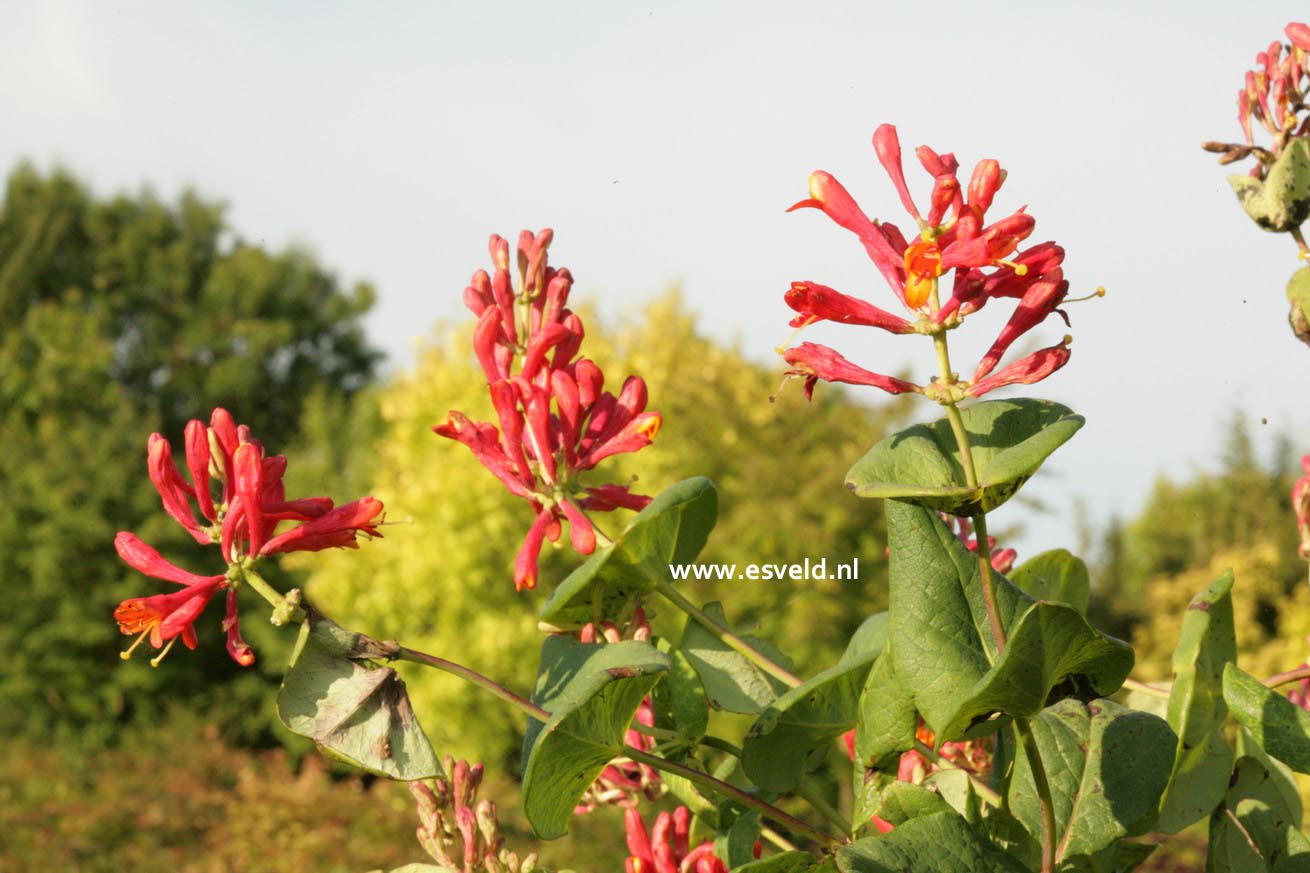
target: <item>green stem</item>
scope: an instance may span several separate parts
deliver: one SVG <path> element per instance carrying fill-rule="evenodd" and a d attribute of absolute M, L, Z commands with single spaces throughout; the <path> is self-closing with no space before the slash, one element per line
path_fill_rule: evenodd
<path fill-rule="evenodd" d="M 813 785 L 803 781 L 795 791 L 796 795 L 807 802 L 831 824 L 845 834 L 852 833 L 851 823 L 826 801 Z"/>
<path fill-rule="evenodd" d="M 240 571 L 243 582 L 267 601 L 274 609 L 270 622 L 279 627 L 289 622 L 303 622 L 308 615 L 299 604 L 299 592 L 293 590 L 294 598 L 281 594 L 251 567 L 241 566 Z"/>
<path fill-rule="evenodd" d="M 487 691 L 531 717 L 544 723 L 550 719 L 551 714 L 489 678 L 471 669 L 457 663 L 423 652 L 401 646 L 395 659 L 419 664 L 435 668 L 459 677 Z"/>
<path fill-rule="evenodd" d="M 693 768 L 658 757 L 628 746 L 623 753 L 635 762 L 644 764 L 654 769 L 681 776 L 702 787 L 728 797 L 759 813 L 765 818 L 811 840 L 824 848 L 831 848 L 840 844 L 841 840 L 799 819 L 746 791 Z"/>
<path fill-rule="evenodd" d="M 761 836 L 778 848 L 783 851 L 798 851 L 797 847 L 772 829 L 764 826 L 761 830 Z"/>
<path fill-rule="evenodd" d="M 1042 860 L 1041 873 L 1054 873 L 1056 860 L 1056 828 L 1054 806 L 1049 785 L 1037 745 L 1028 722 L 1022 719 L 1014 721 L 1016 731 L 1023 744 L 1036 791 L 1042 819 Z"/>
<path fill-rule="evenodd" d="M 981 510 L 973 517 L 982 592 L 991 633 L 999 656 L 1006 644 L 1006 635 L 1000 619 L 995 593 L 994 576 L 990 561 L 985 514 Z M 948 402 L 943 404 L 961 456 L 961 463 L 967 487 L 973 490 L 978 489 L 979 481 L 971 449 L 971 443 L 960 412 L 956 403 Z M 956 376 L 951 368 L 947 338 L 944 332 L 932 335 L 939 369 L 939 378 L 944 387 L 956 384 Z"/>
<path fill-rule="evenodd" d="M 666 580 L 659 580 L 656 590 L 672 603 L 708 630 L 711 634 L 763 670 L 790 687 L 796 687 L 803 684 L 803 680 L 765 656 L 723 625 L 697 607 L 671 584 Z"/>
<path fill-rule="evenodd" d="M 1001 623 L 996 598 L 987 527 L 985 513 L 981 511 L 973 517 L 974 529 L 982 591 L 992 636 L 999 656 L 1004 649 L 1007 641 L 1006 633 Z"/>
<path fill-rule="evenodd" d="M 1002 797 L 983 780 L 971 771 L 946 758 L 931 747 L 916 738 L 914 748 L 940 768 L 961 770 L 966 773 L 975 791 L 982 800 L 999 809 L 1002 805 Z"/>

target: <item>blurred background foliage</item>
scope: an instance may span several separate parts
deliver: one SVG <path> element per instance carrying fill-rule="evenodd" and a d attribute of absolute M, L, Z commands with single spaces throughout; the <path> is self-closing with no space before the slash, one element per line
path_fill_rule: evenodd
<path fill-rule="evenodd" d="M 206 572 L 216 556 L 193 545 L 164 514 L 145 474 L 145 437 L 158 429 L 178 444 L 185 420 L 223 404 L 289 463 L 289 490 L 346 500 L 371 492 L 387 504 L 385 538 L 358 551 L 300 555 L 273 574 L 281 585 L 301 584 L 315 604 L 348 627 L 462 660 L 522 691 L 530 687 L 541 637 L 534 616 L 551 589 L 578 561 L 567 549 L 546 552 L 538 591 L 514 593 L 510 566 L 531 517 L 464 449 L 430 432 L 453 409 L 493 418 L 469 345 L 469 324 L 437 328 L 411 371 L 378 379 L 379 354 L 360 325 L 374 295 L 368 284 L 346 285 L 306 250 L 273 251 L 237 238 L 224 224 L 222 206 L 189 193 L 168 204 L 146 191 L 100 199 L 68 174 L 20 167 L 9 178 L 0 215 L 0 489 L 0 581 L 8 607 L 0 638 L 6 657 L 0 688 L 0 869 L 177 870 L 254 869 L 276 852 L 280 869 L 363 870 L 418 858 L 407 791 L 327 765 L 274 723 L 271 702 L 290 641 L 252 614 L 243 627 L 260 657 L 255 669 L 238 670 L 223 653 L 217 613 L 201 622 L 199 652 L 175 651 L 159 670 L 117 658 L 125 643 L 110 618 L 117 601 L 159 589 L 118 562 L 111 543 L 116 530 L 133 529 L 182 565 Z M 621 324 L 602 324 L 584 307 L 588 354 L 604 367 L 612 389 L 634 371 L 644 377 L 665 423 L 653 447 L 603 464 L 598 481 L 627 481 L 649 494 L 690 475 L 709 475 L 721 491 L 720 522 L 702 558 L 736 564 L 860 558 L 859 582 L 695 583 L 695 598 L 724 600 L 734 623 L 784 645 L 805 675 L 833 660 L 860 619 L 887 604 L 880 504 L 853 499 L 840 485 L 846 468 L 868 445 L 906 421 L 903 404 L 866 405 L 826 385 L 806 404 L 796 384 L 779 389 L 780 369 L 700 336 L 681 296 L 672 292 Z M 1259 675 L 1305 661 L 1310 598 L 1287 497 L 1301 446 L 1281 441 L 1270 459 L 1256 458 L 1249 433 L 1237 421 L 1214 467 L 1177 482 L 1161 480 L 1140 512 L 1082 537 L 1092 542 L 1095 620 L 1136 645 L 1141 679 L 1166 679 L 1184 605 L 1221 570 L 1232 565 L 1242 664 Z M 439 673 L 407 673 L 417 712 L 440 752 L 486 761 L 512 835 L 520 725 L 498 703 Z M 619 819 L 609 809 L 578 821 L 579 838 L 545 847 L 547 863 L 617 870 Z M 1192 869 L 1183 852 L 1158 855 L 1152 870 Z M 657 605 L 656 628 L 677 634 L 675 618 Z M 621 512 L 602 525 L 616 531 L 629 515 Z"/>

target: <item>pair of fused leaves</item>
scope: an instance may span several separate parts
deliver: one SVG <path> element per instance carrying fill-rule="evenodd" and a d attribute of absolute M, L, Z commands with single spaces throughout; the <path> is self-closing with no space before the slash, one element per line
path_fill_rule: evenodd
<path fill-rule="evenodd" d="M 971 457 L 979 484 L 971 488 L 967 483 L 963 458 L 948 420 L 917 425 L 889 436 L 872 447 L 849 471 L 845 484 L 860 497 L 895 499 L 964 517 L 995 509 L 1013 496 L 1049 456 L 1083 426 L 1085 420 L 1060 404 L 1032 399 L 981 402 L 961 410 L 961 418 L 971 444 Z"/>
<path fill-rule="evenodd" d="M 407 782 L 441 775 L 437 758 L 412 709 L 403 681 L 394 670 L 380 662 L 394 658 L 399 648 L 395 643 L 384 643 L 345 629 L 312 611 L 304 622 L 277 698 L 277 715 L 289 730 L 313 740 L 324 753 L 379 775 Z"/>
<path fill-rule="evenodd" d="M 1247 214 L 1262 228 L 1271 232 L 1289 232 L 1299 227 L 1310 215 L 1310 142 L 1303 138 L 1297 138 L 1290 141 L 1271 166 L 1263 180 L 1244 174 L 1229 175 L 1229 182 Z"/>

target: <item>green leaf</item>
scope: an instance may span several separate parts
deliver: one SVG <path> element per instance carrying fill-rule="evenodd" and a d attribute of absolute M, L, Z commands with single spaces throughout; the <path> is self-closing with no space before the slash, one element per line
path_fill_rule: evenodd
<path fill-rule="evenodd" d="M 961 817 L 950 810 L 911 819 L 884 836 L 866 838 L 840 848 L 837 852 L 837 868 L 844 873 L 966 873 L 1029 873 L 1023 865 L 986 840 Z"/>
<path fill-rule="evenodd" d="M 344 629 L 313 611 L 302 626 L 277 698 L 277 716 L 289 730 L 313 740 L 324 752 L 375 774 L 402 781 L 430 778 L 442 774 L 437 758 L 410 705 L 404 683 L 395 670 L 378 662 L 394 656 L 399 648 Z"/>
<path fill-rule="evenodd" d="M 1134 830 L 1135 826 L 1154 812 L 1169 775 L 1171 754 L 1177 740 L 1166 721 L 1103 699 L 1087 704 L 1067 699 L 1050 708 L 1029 723 L 1047 774 L 1055 813 L 1057 861 L 1097 853 Z M 1013 813 L 1033 835 L 1041 834 L 1041 812 L 1025 747 L 1019 744 L 1007 801 Z"/>
<path fill-rule="evenodd" d="M 855 755 L 857 764 L 864 769 L 885 768 L 899 754 L 913 747 L 917 722 L 917 717 L 911 692 L 897 681 L 894 668 L 894 660 L 890 652 L 884 651 L 877 659 L 868 674 L 859 699 L 856 728 Z"/>
<path fill-rule="evenodd" d="M 684 739 L 695 740 L 705 735 L 708 723 L 708 700 L 703 686 L 695 670 L 680 650 L 672 647 L 667 640 L 660 638 L 657 643 L 659 650 L 670 658 L 670 669 L 652 693 L 652 703 L 657 727 L 672 730 Z"/>
<path fill-rule="evenodd" d="M 1286 288 L 1286 295 L 1290 306 L 1288 319 L 1294 333 L 1302 342 L 1310 343 L 1310 267 L 1304 267 L 1295 271 Z"/>
<path fill-rule="evenodd" d="M 887 634 L 888 613 L 884 611 L 871 615 L 863 621 L 853 634 L 847 646 L 839 660 L 839 664 L 862 657 L 865 653 L 872 652 L 877 655 L 885 646 Z"/>
<path fill-rule="evenodd" d="M 1085 420 L 1060 404 L 1032 399 L 983 401 L 960 411 L 972 445 L 971 453 L 980 486 L 968 487 L 956 439 L 946 418 L 930 424 L 920 424 L 883 439 L 850 469 L 845 484 L 860 497 L 897 499 L 957 515 L 972 515 L 996 508 L 1015 494 L 1046 458 L 1083 426 Z"/>
<path fill-rule="evenodd" d="M 1247 214 L 1262 228 L 1271 232 L 1289 232 L 1300 226 L 1310 215 L 1310 142 L 1302 138 L 1293 138 L 1270 167 L 1265 179 L 1261 180 L 1245 174 L 1229 175 L 1229 182 Z"/>
<path fill-rule="evenodd" d="M 906 782 L 894 781 L 887 785 L 880 794 L 877 806 L 872 812 L 894 826 L 899 826 L 914 818 L 952 810 L 947 802 L 936 793 L 921 785 Z"/>
<path fill-rule="evenodd" d="M 679 648 L 698 674 L 711 705 L 716 709 L 745 714 L 754 715 L 776 699 L 787 687 L 716 637 L 698 622 L 688 618 Z M 790 671 L 792 662 L 768 642 L 745 634 L 742 639 L 771 660 Z M 727 621 L 719 602 L 710 602 L 701 607 L 706 614 L 726 627 Z"/>
<path fill-rule="evenodd" d="M 658 581 L 669 578 L 669 565 L 692 564 L 705 544 L 717 518 L 717 493 L 710 479 L 699 477 L 677 483 L 666 489 L 632 519 L 611 545 L 599 549 L 561 583 L 541 610 L 540 619 L 556 627 L 576 627 L 595 620 L 598 604 L 603 615 L 615 613 L 633 597 L 652 590 Z"/>
<path fill-rule="evenodd" d="M 822 873 L 822 871 L 835 871 L 835 867 L 831 866 L 831 861 L 817 862 L 810 853 L 798 850 L 785 852 L 750 862 L 738 867 L 733 868 L 733 873 Z"/>
<path fill-rule="evenodd" d="M 1288 813 L 1290 820 L 1298 822 L 1302 821 L 1302 801 L 1294 772 L 1284 764 L 1269 756 L 1245 728 L 1239 726 L 1235 746 L 1236 757 L 1254 757 L 1269 771 L 1282 799 L 1282 806 Z"/>
<path fill-rule="evenodd" d="M 1094 630 L 1074 608 L 1060 603 L 1036 603 L 999 573 L 993 573 L 997 611 L 1008 638 L 1003 653 L 997 657 L 982 592 L 978 560 L 931 511 L 897 501 L 885 505 L 890 547 L 890 590 L 889 649 L 898 681 L 913 692 L 914 704 L 940 743 L 957 739 L 973 726 L 999 713 L 1019 717 L 1031 717 L 1055 700 L 1067 696 L 1090 699 L 1116 692 L 1131 669 L 1134 655 L 1127 644 Z"/>
<path fill-rule="evenodd" d="M 855 727 L 861 691 L 880 649 L 869 648 L 816 675 L 800 686 L 790 689 L 766 707 L 749 730 L 743 742 L 742 770 L 761 788 L 781 794 L 794 789 L 802 777 L 806 760 L 813 752 L 830 744 L 844 733 Z"/>
<path fill-rule="evenodd" d="M 1270 870 L 1285 873 L 1310 870 L 1310 841 L 1297 830 L 1299 824 L 1285 804 L 1279 787 L 1268 769 L 1254 757 L 1241 757 L 1238 761 L 1222 805 L 1213 814 L 1210 821 L 1210 843 L 1207 869 L 1219 873 L 1263 873 Z"/>
<path fill-rule="evenodd" d="M 1225 665 L 1237 658 L 1231 592 L 1234 577 L 1229 570 L 1193 598 L 1184 614 L 1179 641 L 1173 655 L 1174 680 L 1168 703 L 1168 722 L 1179 737 L 1169 783 L 1161 802 L 1157 830 L 1172 834 L 1211 813 L 1227 791 L 1234 756 L 1222 733 L 1227 711 L 1223 696 L 1223 674 Z"/>
<path fill-rule="evenodd" d="M 552 840 L 565 834 L 568 820 L 579 799 L 611 759 L 624 753 L 624 737 L 639 704 L 669 667 L 669 659 L 646 642 L 632 641 L 600 645 L 583 643 L 565 635 L 551 635 L 543 643 L 540 670 L 531 700 L 552 714 L 546 724 L 530 718 L 524 742 L 525 767 L 522 790 L 524 812 L 539 837 Z"/>
<path fill-rule="evenodd" d="M 1012 570 L 1009 575 L 1010 582 L 1037 600 L 1064 602 L 1072 606 L 1082 615 L 1086 615 L 1090 589 L 1089 574 L 1085 563 L 1065 549 L 1053 549 L 1038 554 Z"/>
<path fill-rule="evenodd" d="M 760 837 L 761 827 L 758 813 L 753 811 L 741 812 L 732 819 L 731 824 L 717 835 L 714 841 L 714 854 L 732 868 L 754 860 L 754 846 Z"/>
<path fill-rule="evenodd" d="M 1253 739 L 1270 755 L 1297 772 L 1310 773 L 1310 714 L 1291 702 L 1239 668 L 1233 663 L 1227 663 L 1223 675 L 1223 697 L 1238 722 L 1249 731 Z"/>
<path fill-rule="evenodd" d="M 935 792 L 954 810 L 972 824 L 978 825 L 982 822 L 983 810 L 980 799 L 967 772 L 963 770 L 946 768 L 929 774 L 922 784 Z"/>

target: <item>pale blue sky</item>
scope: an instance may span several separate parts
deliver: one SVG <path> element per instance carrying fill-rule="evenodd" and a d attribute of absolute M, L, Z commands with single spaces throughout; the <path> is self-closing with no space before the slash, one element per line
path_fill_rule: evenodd
<path fill-rule="evenodd" d="M 895 302 L 852 238 L 813 213 L 784 214 L 805 193 L 808 171 L 825 168 L 843 180 L 870 213 L 901 221 L 897 202 L 868 142 L 883 120 L 898 124 L 907 150 L 920 143 L 955 152 L 964 164 L 995 156 L 1011 173 L 997 205 L 1030 204 L 1039 239 L 1056 239 L 1069 250 L 1065 268 L 1076 289 L 1109 288 L 1109 298 L 1072 307 L 1074 356 L 1068 368 L 1028 393 L 1060 400 L 1088 416 L 1088 427 L 1054 458 L 1034 492 L 1055 506 L 1070 492 L 1085 499 L 1095 520 L 1136 510 L 1155 475 L 1211 466 L 1229 412 L 1238 407 L 1265 433 L 1285 428 L 1310 451 L 1309 354 L 1286 330 L 1283 285 L 1297 265 L 1290 241 L 1260 232 L 1239 212 L 1220 167 L 1196 146 L 1204 139 L 1237 137 L 1233 97 L 1256 52 L 1307 11 L 1302 3 L 1264 2 L 1239 14 L 1233 3 L 1010 3 L 824 3 L 112 3 L 0 3 L 0 165 L 63 162 L 104 192 L 148 183 L 168 197 L 187 184 L 231 203 L 231 223 L 247 239 L 308 244 L 347 278 L 371 278 L 382 295 L 368 327 L 400 367 L 410 360 L 410 341 L 442 318 L 462 317 L 461 292 L 472 269 L 484 265 L 487 234 L 554 226 L 554 260 L 572 267 L 580 294 L 601 297 L 606 313 L 622 312 L 679 281 L 705 330 L 765 360 L 788 334 L 782 293 L 793 278 L 821 281 L 892 307 Z M 931 359 L 925 342 L 846 329 L 813 332 L 872 369 L 924 371 Z M 1072 544 L 1072 513 L 1065 510 L 1035 525 L 1023 546 Z M 991 338 L 981 325 L 956 358 L 965 370 Z M 1057 340 L 1065 328 L 1053 322 L 1040 339 Z M 1016 521 L 1021 511 L 1002 509 L 999 524 Z"/>

